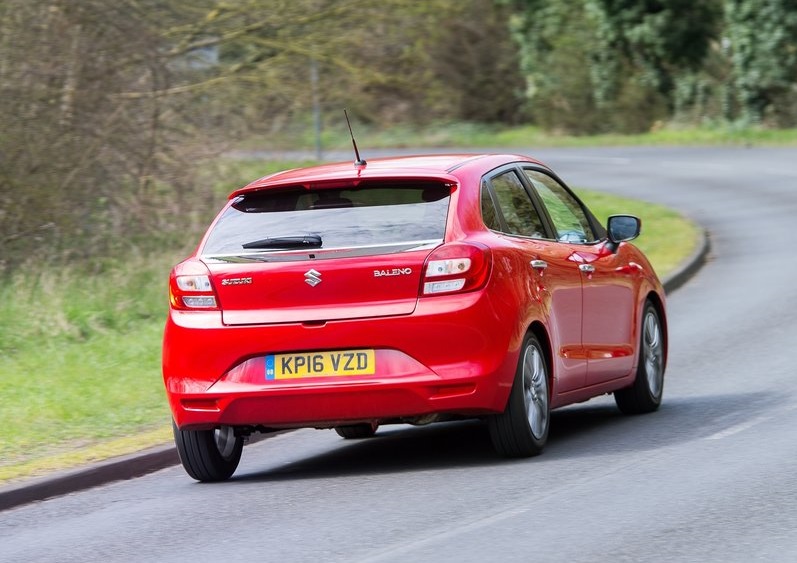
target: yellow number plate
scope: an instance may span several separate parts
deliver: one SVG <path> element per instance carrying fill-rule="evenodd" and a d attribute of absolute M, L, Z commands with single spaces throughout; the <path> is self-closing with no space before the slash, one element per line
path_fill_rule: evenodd
<path fill-rule="evenodd" d="M 374 350 L 345 350 L 341 351 L 307 353 L 297 354 L 279 354 L 266 356 L 266 380 L 283 379 L 292 379 L 312 377 L 329 377 L 340 376 L 369 375 L 375 373 L 375 355 Z"/>

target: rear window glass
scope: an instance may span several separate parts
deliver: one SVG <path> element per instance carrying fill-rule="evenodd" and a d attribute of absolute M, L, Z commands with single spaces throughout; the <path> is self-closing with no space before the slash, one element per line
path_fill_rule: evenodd
<path fill-rule="evenodd" d="M 301 244 L 291 247 L 291 240 L 311 240 L 314 247 L 319 249 L 344 248 L 405 243 L 443 241 L 451 187 L 441 184 L 413 184 L 409 185 L 383 185 L 353 188 L 328 188 L 313 190 L 298 188 L 276 191 L 255 192 L 239 196 L 223 214 L 212 230 L 202 251 L 203 255 L 220 255 L 252 252 L 254 242 L 258 252 L 303 248 Z M 261 241 L 276 241 L 273 245 Z"/>

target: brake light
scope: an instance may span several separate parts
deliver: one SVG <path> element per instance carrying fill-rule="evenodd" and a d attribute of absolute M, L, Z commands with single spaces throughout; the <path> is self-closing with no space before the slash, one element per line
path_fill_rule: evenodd
<path fill-rule="evenodd" d="M 194 259 L 190 259 L 175 266 L 170 275 L 169 289 L 170 297 L 170 304 L 173 309 L 184 310 L 218 310 L 218 303 L 211 280 L 210 272 L 206 265 L 200 261 Z"/>
<path fill-rule="evenodd" d="M 479 289 L 485 285 L 490 273 L 492 260 L 491 253 L 488 247 L 477 243 L 451 243 L 439 247 L 432 252 L 427 259 L 424 271 L 422 290 L 422 295 L 437 295 L 471 291 Z"/>

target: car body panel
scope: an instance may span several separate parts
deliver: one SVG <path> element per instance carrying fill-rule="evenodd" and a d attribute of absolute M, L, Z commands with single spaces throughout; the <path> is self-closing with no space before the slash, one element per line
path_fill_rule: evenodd
<path fill-rule="evenodd" d="M 583 387 L 586 380 L 586 363 L 580 350 L 582 339 L 581 330 L 583 303 L 583 295 L 577 263 L 572 261 L 572 253 L 566 248 L 550 241 L 536 240 L 503 236 L 514 248 L 515 257 L 513 270 L 523 274 L 515 277 L 525 283 L 515 285 L 512 299 L 517 303 L 529 301 L 525 320 L 518 326 L 529 326 L 536 320 L 540 321 L 551 335 L 551 340 L 558 344 L 553 352 L 555 381 L 554 386 L 558 391 L 567 391 Z M 536 260 L 542 260 L 548 265 L 542 270 L 535 270 L 531 263 Z"/>
<path fill-rule="evenodd" d="M 288 262 L 241 264 L 208 264 L 221 306 L 223 322 L 229 325 L 242 325 L 317 321 L 338 319 L 410 314 L 415 310 L 423 265 L 430 250 L 407 252 L 372 257 L 319 260 L 310 259 Z M 231 280 L 248 282 L 227 284 Z"/>
<path fill-rule="evenodd" d="M 178 427 L 223 423 L 208 412 L 199 412 L 184 408 L 183 401 L 193 399 L 211 399 L 232 403 L 241 395 L 267 403 L 270 396 L 308 396 L 313 390 L 324 393 L 325 412 L 335 411 L 334 421 L 358 420 L 356 403 L 367 396 L 372 398 L 408 393 L 413 397 L 412 404 L 391 409 L 389 416 L 413 416 L 437 412 L 446 401 L 436 400 L 449 387 L 471 386 L 463 399 L 468 408 L 483 414 L 500 409 L 511 385 L 514 359 L 505 357 L 513 336 L 509 327 L 487 334 L 477 328 L 484 323 L 498 324 L 501 315 L 506 314 L 506 305 L 475 293 L 455 298 L 420 299 L 413 315 L 369 319 L 367 334 L 363 335 L 362 320 L 356 319 L 316 323 L 309 322 L 235 327 L 224 326 L 219 312 L 172 311 L 165 331 L 164 369 L 175 376 L 167 378 L 167 388 Z M 400 356 L 386 357 L 388 364 L 373 376 L 267 383 L 264 373 L 261 381 L 236 379 L 236 369 L 252 357 L 261 358 L 269 354 L 355 348 L 395 351 Z M 322 422 L 314 409 L 300 410 L 285 419 L 274 418 L 274 409 L 262 410 L 258 418 L 224 419 L 229 424 L 273 426 L 315 424 Z M 334 389 L 358 387 L 356 399 Z M 449 329 L 467 322 L 471 328 L 465 331 Z"/>
<path fill-rule="evenodd" d="M 359 255 L 334 256 L 335 250 L 246 253 L 224 256 L 203 255 L 203 249 L 224 211 L 220 212 L 189 261 L 201 260 L 209 274 L 218 310 L 183 310 L 171 306 L 164 331 L 163 375 L 174 419 L 180 429 L 205 429 L 223 425 L 264 428 L 326 427 L 363 422 L 420 422 L 438 415 L 473 417 L 503 412 L 514 380 L 521 345 L 528 330 L 538 331 L 548 345 L 552 376 L 550 404 L 554 408 L 631 385 L 636 367 L 642 308 L 649 297 L 659 304 L 664 321 L 664 292 L 649 263 L 631 243 L 614 245 L 605 239 L 586 245 L 512 236 L 485 228 L 480 209 L 480 187 L 484 177 L 503 167 L 530 166 L 552 173 L 536 160 L 517 155 L 438 155 L 374 160 L 363 167 L 345 163 L 288 171 L 256 180 L 231 194 L 226 209 L 240 198 L 270 190 L 298 189 L 307 190 L 364 189 L 390 181 L 446 184 L 450 192 L 443 240 L 405 247 L 379 249 Z M 351 350 L 374 350 L 375 373 L 268 381 L 265 374 L 265 357 L 277 354 L 311 354 Z M 424 296 L 425 265 L 439 248 L 462 243 L 490 258 L 487 282 L 473 291 Z M 314 286 L 306 282 L 313 269 L 323 280 Z M 585 263 L 595 268 L 588 275 L 579 269 Z M 546 262 L 542 270 L 531 265 L 537 259 Z"/>

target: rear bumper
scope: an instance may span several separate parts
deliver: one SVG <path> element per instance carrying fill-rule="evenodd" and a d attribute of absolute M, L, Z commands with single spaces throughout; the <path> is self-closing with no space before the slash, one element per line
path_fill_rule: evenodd
<path fill-rule="evenodd" d="M 348 320 L 320 323 L 241 326 L 223 326 L 219 312 L 170 313 L 164 336 L 163 375 L 173 415 L 178 427 L 197 429 L 221 425 L 244 426 L 264 426 L 272 428 L 323 427 L 367 421 L 407 418 L 440 413 L 474 416 L 503 411 L 511 387 L 523 332 L 485 293 L 476 292 L 449 298 L 420 300 L 414 313 L 406 316 Z M 374 348 L 381 357 L 376 375 L 287 381 L 267 381 L 250 367 L 268 354 L 346 349 Z"/>
<path fill-rule="evenodd" d="M 357 384 L 291 387 L 287 388 L 231 389 L 227 392 L 211 392 L 200 394 L 171 394 L 170 399 L 175 421 L 180 428 L 200 429 L 220 425 L 243 426 L 265 426 L 271 428 L 328 427 L 359 422 L 402 419 L 431 414 L 446 413 L 474 416 L 502 411 L 504 403 L 492 378 L 479 378 L 485 380 L 481 385 L 473 378 L 441 383 L 439 379 L 431 376 L 425 381 L 415 377 L 413 381 L 377 382 L 365 382 Z"/>

